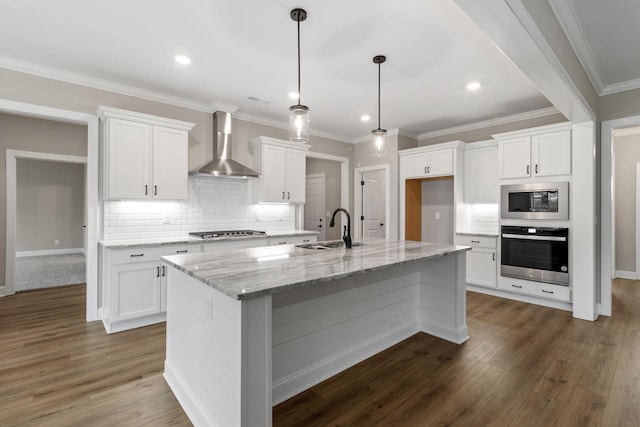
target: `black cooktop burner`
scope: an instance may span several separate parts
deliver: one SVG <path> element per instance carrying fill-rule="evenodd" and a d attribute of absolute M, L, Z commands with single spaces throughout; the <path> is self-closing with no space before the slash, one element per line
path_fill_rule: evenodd
<path fill-rule="evenodd" d="M 189 235 L 195 237 L 202 239 L 211 239 L 229 237 L 242 237 L 255 236 L 266 235 L 266 232 L 262 231 L 252 230 L 223 230 L 221 231 L 216 231 L 194 232 L 190 232 Z"/>

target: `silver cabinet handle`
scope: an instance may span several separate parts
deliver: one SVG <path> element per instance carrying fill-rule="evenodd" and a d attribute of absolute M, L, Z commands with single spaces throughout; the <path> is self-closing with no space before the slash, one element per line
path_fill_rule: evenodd
<path fill-rule="evenodd" d="M 132 254 L 129 256 L 133 258 L 136 257 L 140 257 L 144 256 L 144 253 L 139 253 L 141 254 Z"/>
<path fill-rule="evenodd" d="M 512 284 L 511 286 L 515 288 L 521 289 L 523 287 L 520 285 L 516 285 Z"/>

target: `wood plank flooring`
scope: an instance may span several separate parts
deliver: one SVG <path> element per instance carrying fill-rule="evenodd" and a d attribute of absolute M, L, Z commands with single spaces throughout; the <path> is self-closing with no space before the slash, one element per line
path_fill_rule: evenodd
<path fill-rule="evenodd" d="M 468 292 L 468 322 L 471 340 L 460 346 L 420 333 L 273 408 L 274 426 L 445 426 L 640 426 L 640 282 L 619 280 L 614 283 L 614 316 L 591 322 L 573 319 L 570 313 Z M 22 293 L 0 299 L 0 426 L 138 426 L 191 425 L 162 377 L 165 333 L 164 324 L 108 335 L 100 322 L 84 322 L 85 286 L 73 286 Z"/>

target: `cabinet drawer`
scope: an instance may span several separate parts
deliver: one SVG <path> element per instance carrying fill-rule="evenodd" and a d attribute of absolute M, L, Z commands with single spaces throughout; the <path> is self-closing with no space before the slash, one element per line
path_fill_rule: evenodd
<path fill-rule="evenodd" d="M 530 295 L 543 298 L 567 302 L 571 302 L 571 292 L 569 287 L 557 285 L 506 278 L 507 277 L 500 277 L 499 288 L 507 291 Z"/>
<path fill-rule="evenodd" d="M 192 245 L 168 245 L 149 247 L 145 247 L 130 249 L 113 249 L 109 250 L 110 264 L 120 264 L 141 262 L 154 261 L 159 261 L 162 256 L 190 253 L 197 253 L 201 252 L 201 244 L 194 244 Z"/>
<path fill-rule="evenodd" d="M 478 247 L 490 248 L 495 249 L 496 245 L 497 238 L 495 237 L 480 236 L 462 235 L 456 235 L 456 244 L 461 245 L 467 246 Z"/>
<path fill-rule="evenodd" d="M 277 245 L 292 244 L 296 244 L 313 243 L 317 241 L 317 236 L 290 236 L 286 237 L 269 237 L 269 245 L 272 246 Z"/>

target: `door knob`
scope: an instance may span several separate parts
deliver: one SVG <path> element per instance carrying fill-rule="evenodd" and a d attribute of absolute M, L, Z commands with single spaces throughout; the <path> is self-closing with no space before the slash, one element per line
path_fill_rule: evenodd
<path fill-rule="evenodd" d="M 380 223 L 380 226 L 384 226 L 384 223 Z"/>
<path fill-rule="evenodd" d="M 318 228 L 322 228 L 322 227 L 321 223 L 319 226 L 318 224 Z"/>

